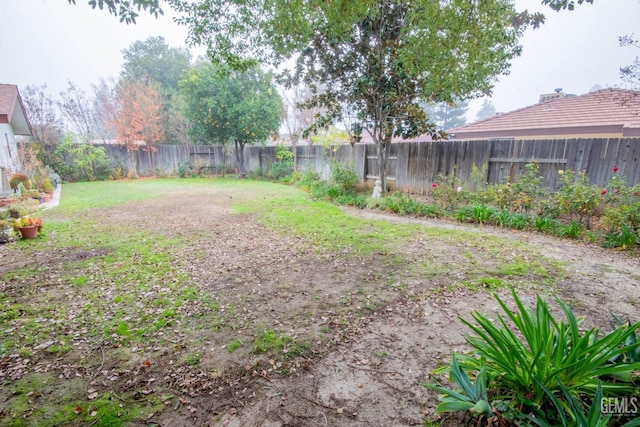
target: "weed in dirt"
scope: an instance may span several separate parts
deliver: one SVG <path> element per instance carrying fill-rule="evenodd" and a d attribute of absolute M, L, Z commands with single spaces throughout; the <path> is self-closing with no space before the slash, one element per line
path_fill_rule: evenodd
<path fill-rule="evenodd" d="M 204 355 L 202 352 L 193 352 L 188 354 L 187 354 L 185 358 L 184 359 L 184 364 L 191 366 L 195 366 L 199 364 L 202 359 Z"/>
<path fill-rule="evenodd" d="M 232 353 L 243 345 L 243 342 L 238 338 L 234 338 L 234 340 L 227 346 L 227 350 L 231 353 Z"/>
<path fill-rule="evenodd" d="M 293 339 L 286 335 L 277 333 L 274 329 L 268 329 L 255 336 L 253 351 L 258 354 L 265 353 L 276 353 L 283 349 L 285 345 L 293 341 Z"/>

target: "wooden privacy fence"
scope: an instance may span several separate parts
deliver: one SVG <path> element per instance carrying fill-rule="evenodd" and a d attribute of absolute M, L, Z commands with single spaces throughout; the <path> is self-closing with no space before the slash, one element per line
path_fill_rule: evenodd
<path fill-rule="evenodd" d="M 392 144 L 387 172 L 390 184 L 399 189 L 407 189 L 413 192 L 427 193 L 440 174 L 454 175 L 463 182 L 470 179 L 474 165 L 481 171 L 486 164 L 485 181 L 490 184 L 502 182 L 513 182 L 523 171 L 526 164 L 534 162 L 538 163 L 544 186 L 557 190 L 559 170 L 584 171 L 592 184 L 604 185 L 612 178 L 614 166 L 618 168 L 618 174 L 625 177 L 628 185 L 640 184 L 640 138 L 604 138 L 596 139 L 517 140 L 500 139 L 473 141 L 430 141 Z M 356 145 L 356 155 L 359 160 L 358 171 L 366 180 L 375 180 L 379 174 L 375 146 L 368 144 Z"/>
<path fill-rule="evenodd" d="M 389 183 L 397 189 L 404 189 L 414 192 L 427 193 L 440 174 L 454 175 L 463 182 L 470 179 L 474 165 L 481 171 L 486 164 L 486 182 L 492 184 L 504 181 L 513 181 L 522 172 L 527 163 L 538 162 L 544 186 L 554 189 L 558 188 L 558 170 L 584 171 L 592 184 L 604 185 L 612 178 L 614 166 L 618 168 L 618 174 L 625 177 L 628 185 L 640 184 L 640 138 L 586 138 L 580 139 L 529 140 L 498 139 L 474 141 L 429 141 L 392 144 L 387 171 Z M 205 172 L 216 173 L 223 169 L 229 173 L 236 169 L 235 158 L 232 147 L 214 146 L 187 146 L 166 145 L 157 147 L 156 151 L 139 151 L 135 153 L 138 174 L 146 176 L 177 173 L 182 164 L 204 168 Z M 376 151 L 374 144 L 357 144 L 353 147 L 344 144 L 328 150 L 320 146 L 299 145 L 296 150 L 298 169 L 315 171 L 325 178 L 329 176 L 331 160 L 352 164 L 363 180 L 373 182 L 379 175 Z M 276 147 L 245 146 L 245 161 L 248 171 L 266 170 L 275 160 Z M 113 163 L 131 168 L 130 157 L 123 146 L 105 145 L 106 151 Z"/>

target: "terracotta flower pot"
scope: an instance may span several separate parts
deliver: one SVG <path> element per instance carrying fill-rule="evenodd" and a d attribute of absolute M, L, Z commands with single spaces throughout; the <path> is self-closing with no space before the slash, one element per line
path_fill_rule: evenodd
<path fill-rule="evenodd" d="M 37 237 L 38 233 L 38 225 L 34 226 L 20 227 L 19 230 L 23 239 L 33 239 Z"/>

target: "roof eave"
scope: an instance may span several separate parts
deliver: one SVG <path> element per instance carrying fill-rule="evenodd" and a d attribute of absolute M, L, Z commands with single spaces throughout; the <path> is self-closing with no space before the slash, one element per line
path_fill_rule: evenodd
<path fill-rule="evenodd" d="M 534 137 L 538 138 L 546 136 L 571 135 L 592 135 L 596 136 L 600 134 L 605 135 L 618 134 L 621 136 L 627 136 L 627 132 L 635 137 L 636 133 L 640 136 L 640 128 L 633 128 L 620 125 L 599 125 L 549 128 L 519 129 L 492 130 L 482 131 L 466 131 L 452 132 L 456 139 L 478 139 L 501 138 L 519 138 Z"/>
<path fill-rule="evenodd" d="M 16 102 L 14 102 L 14 113 L 10 119 L 10 122 L 13 128 L 16 135 L 29 136 L 33 136 L 33 130 L 27 116 L 25 107 L 19 92 L 16 88 Z M 14 122 L 14 117 L 16 118 L 15 123 Z"/>

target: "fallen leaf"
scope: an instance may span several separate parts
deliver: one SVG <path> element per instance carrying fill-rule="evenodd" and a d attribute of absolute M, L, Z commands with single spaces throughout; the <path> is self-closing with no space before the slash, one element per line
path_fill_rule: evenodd
<path fill-rule="evenodd" d="M 74 413 L 77 415 L 81 413 L 82 413 L 83 409 L 79 406 L 78 406 L 74 409 Z"/>

